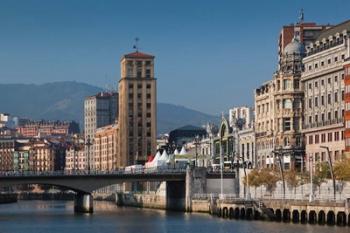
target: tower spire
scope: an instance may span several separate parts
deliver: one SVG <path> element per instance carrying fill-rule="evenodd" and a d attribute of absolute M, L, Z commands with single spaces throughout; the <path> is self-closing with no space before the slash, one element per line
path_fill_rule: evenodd
<path fill-rule="evenodd" d="M 137 53 L 139 49 L 138 45 L 139 39 L 137 36 L 134 40 L 135 40 L 135 42 L 133 46 L 133 49 L 137 50 L 136 51 Z"/>

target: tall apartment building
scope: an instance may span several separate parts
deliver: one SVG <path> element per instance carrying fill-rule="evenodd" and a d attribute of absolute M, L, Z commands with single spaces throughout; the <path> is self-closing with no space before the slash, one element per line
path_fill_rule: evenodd
<path fill-rule="evenodd" d="M 309 169 L 309 161 L 311 157 L 313 162 L 326 161 L 327 157 L 325 149 L 319 147 L 322 145 L 329 147 L 332 161 L 340 160 L 345 149 L 344 132 L 344 65 L 345 59 L 349 58 L 349 44 L 350 21 L 346 21 L 328 29 L 321 33 L 317 39 L 307 47 L 307 55 L 303 60 L 305 70 L 302 75 L 302 80 L 305 93 L 304 125 L 303 130 L 306 140 L 306 168 Z"/>
<path fill-rule="evenodd" d="M 121 78 L 119 82 L 119 115 L 118 119 L 119 135 L 118 134 L 119 141 L 117 166 L 125 166 L 135 164 L 144 164 L 147 160 L 148 155 L 154 155 L 156 151 L 156 80 L 154 76 L 154 56 L 136 51 L 136 52 L 124 55 L 121 60 Z"/>
<path fill-rule="evenodd" d="M 85 98 L 84 105 L 84 135 L 86 144 L 89 140 L 92 145 L 85 148 L 87 158 L 91 161 L 87 163 L 90 164 L 90 168 L 94 170 L 94 153 L 93 155 L 94 149 L 93 139 L 96 133 L 96 129 L 101 127 L 115 123 L 117 119 L 118 109 L 118 93 L 114 92 L 101 92 L 96 95 Z"/>

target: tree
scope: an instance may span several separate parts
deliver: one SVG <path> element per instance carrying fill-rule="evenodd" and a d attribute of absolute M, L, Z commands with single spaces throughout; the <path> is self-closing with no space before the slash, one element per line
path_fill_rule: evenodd
<path fill-rule="evenodd" d="M 323 182 L 327 179 L 331 178 L 331 175 L 329 166 L 327 162 L 320 162 L 316 164 L 315 173 L 315 174 L 313 178 L 313 184 L 314 184 L 319 187 L 319 193 L 321 193 L 321 191 L 320 187 Z"/>
<path fill-rule="evenodd" d="M 335 177 L 337 180 L 346 181 L 350 181 L 350 159 L 348 158 L 345 159 L 340 161 L 337 161 L 334 166 L 334 173 Z"/>
<path fill-rule="evenodd" d="M 276 185 L 276 182 L 281 179 L 280 178 L 276 173 L 274 170 L 266 168 L 262 168 L 259 173 L 259 177 L 261 184 L 266 186 L 266 188 L 270 193 L 275 189 Z"/>
<path fill-rule="evenodd" d="M 292 170 L 286 171 L 285 174 L 285 179 L 289 187 L 293 188 L 294 190 L 294 195 L 296 192 L 296 187 L 300 184 L 301 180 L 301 179 L 298 175 L 296 171 L 294 169 Z"/>

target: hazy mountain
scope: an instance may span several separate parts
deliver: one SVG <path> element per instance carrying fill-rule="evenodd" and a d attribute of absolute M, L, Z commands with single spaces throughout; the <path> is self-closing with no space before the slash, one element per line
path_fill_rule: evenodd
<path fill-rule="evenodd" d="M 74 120 L 78 122 L 82 125 L 83 121 L 83 105 L 85 96 L 93 95 L 103 90 L 101 88 L 82 83 L 74 82 L 56 82 L 39 85 L 31 84 L 0 84 L 0 112 L 10 113 L 12 115 L 38 120 L 42 119 L 53 120 Z M 190 124 L 199 126 L 208 122 L 217 122 L 219 118 L 184 107 L 171 104 L 158 103 L 158 133 L 164 133 L 181 126 Z"/>

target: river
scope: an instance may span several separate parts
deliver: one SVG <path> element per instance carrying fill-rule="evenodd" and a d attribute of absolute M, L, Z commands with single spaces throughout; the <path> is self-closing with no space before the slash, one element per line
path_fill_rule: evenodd
<path fill-rule="evenodd" d="M 223 233 L 227 232 L 238 233 L 300 233 L 304 232 L 313 233 L 327 233 L 331 232 L 344 233 L 350 231 L 349 227 L 324 226 L 314 225 L 307 225 L 287 223 L 279 223 L 258 221 L 230 220 L 219 218 L 206 214 L 171 212 L 156 210 L 118 207 L 112 203 L 95 201 L 94 205 L 95 210 L 94 214 L 74 214 L 73 207 L 73 202 L 67 201 L 19 201 L 18 203 L 6 204 L 0 205 L 0 233 L 86 233 L 172 233 Z"/>

